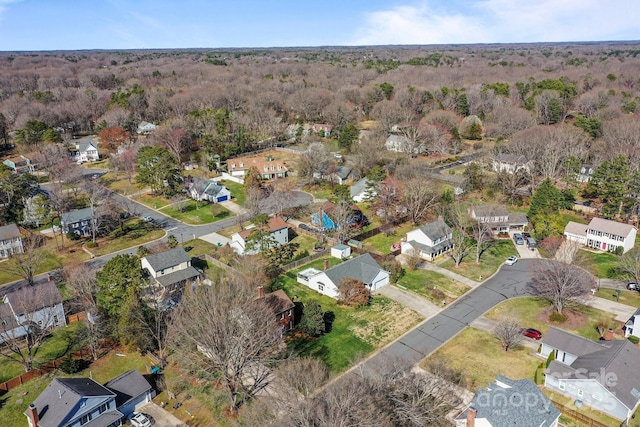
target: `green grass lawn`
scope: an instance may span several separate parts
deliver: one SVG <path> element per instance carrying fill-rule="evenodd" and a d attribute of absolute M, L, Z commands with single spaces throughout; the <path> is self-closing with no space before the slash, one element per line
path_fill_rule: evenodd
<path fill-rule="evenodd" d="M 36 275 L 60 268 L 63 264 L 63 258 L 50 250 L 52 248 L 47 248 L 44 252 L 44 257 L 43 261 L 36 271 Z M 9 264 L 13 263 L 12 259 L 0 262 L 0 284 L 9 283 L 18 280 L 23 280 L 23 277 L 13 273 L 7 269 Z"/>
<path fill-rule="evenodd" d="M 381 233 L 364 240 L 363 243 L 364 248 L 368 250 L 374 250 L 381 253 L 386 254 L 391 252 L 390 248 L 393 243 L 398 243 L 402 237 L 405 237 L 407 232 L 417 228 L 413 223 L 409 222 L 395 227 L 393 233 L 389 235 L 385 235 L 385 233 Z"/>
<path fill-rule="evenodd" d="M 210 204 L 206 202 L 197 202 L 193 200 L 185 200 L 179 209 L 176 205 L 172 205 L 159 209 L 162 213 L 190 225 L 196 225 L 207 224 L 218 221 L 231 216 L 231 212 L 220 204 Z"/>
<path fill-rule="evenodd" d="M 303 302 L 313 299 L 318 301 L 325 312 L 332 312 L 335 317 L 331 331 L 316 339 L 298 338 L 292 339 L 289 343 L 290 348 L 303 356 L 311 356 L 319 358 L 329 365 L 333 372 L 341 372 L 350 366 L 353 362 L 394 339 L 419 322 L 423 318 L 416 313 L 387 298 L 378 296 L 374 297 L 370 306 L 358 308 L 352 308 L 339 305 L 336 300 L 319 294 L 307 287 L 296 282 L 296 272 L 311 267 L 322 268 L 323 260 L 321 259 L 281 276 L 274 286 L 283 289 L 297 302 Z"/>
<path fill-rule="evenodd" d="M 609 253 L 602 252 L 600 253 L 593 252 L 589 250 L 579 250 L 578 257 L 575 263 L 589 270 L 598 277 L 620 279 L 624 278 L 616 271 L 617 263 L 619 259 L 619 256 Z"/>
<path fill-rule="evenodd" d="M 467 388 L 475 392 L 478 387 L 486 387 L 489 383 L 494 382 L 498 374 L 514 379 L 525 378 L 533 378 L 536 369 L 541 360 L 531 354 L 531 349 L 520 345 L 506 352 L 502 348 L 499 340 L 493 334 L 473 328 L 467 328 L 422 362 L 421 366 L 425 367 L 435 358 L 442 358 L 446 360 L 450 368 L 463 372 L 467 380 Z"/>
<path fill-rule="evenodd" d="M 234 202 L 240 205 L 244 205 L 245 199 L 246 201 L 246 196 L 243 185 L 229 180 L 223 180 L 219 182 L 224 184 L 231 193 Z"/>
<path fill-rule="evenodd" d="M 119 251 L 127 248 L 139 246 L 163 237 L 166 231 L 157 228 L 146 222 L 138 218 L 134 218 L 127 221 L 123 226 L 124 234 L 120 228 L 116 229 L 111 235 L 99 240 L 98 247 L 88 249 L 95 255 L 100 256 Z"/>
<path fill-rule="evenodd" d="M 151 194 L 143 194 L 135 197 L 136 201 L 145 205 L 153 209 L 159 209 L 168 205 L 172 203 L 171 200 L 161 196 L 155 196 Z"/>
<path fill-rule="evenodd" d="M 76 337 L 81 324 L 77 322 L 64 327 L 54 330 L 50 336 L 37 351 L 35 359 L 35 367 L 40 366 L 41 364 L 49 362 L 65 355 L 70 351 L 74 351 L 82 347 L 76 342 Z M 4 357 L 0 357 L 0 382 L 4 382 L 25 372 L 17 357 L 13 356 L 11 359 Z"/>
<path fill-rule="evenodd" d="M 396 285 L 407 289 L 423 297 L 436 304 L 440 305 L 443 300 L 437 291 L 444 292 L 447 304 L 453 301 L 468 291 L 469 287 L 437 272 L 418 269 L 414 271 L 407 270 L 403 276 L 398 281 Z"/>
<path fill-rule="evenodd" d="M 494 246 L 488 250 L 481 256 L 479 265 L 475 263 L 475 251 L 469 254 L 457 268 L 451 257 L 439 264 L 442 267 L 468 278 L 472 280 L 479 280 L 480 275 L 486 278 L 495 273 L 508 257 L 512 255 L 517 255 L 518 253 L 511 239 L 499 239 Z"/>
<path fill-rule="evenodd" d="M 320 183 L 305 185 L 302 189 L 307 192 L 313 195 L 317 199 L 332 199 L 333 195 L 332 189 L 328 183 L 320 182 Z"/>
<path fill-rule="evenodd" d="M 125 176 L 119 176 L 112 172 L 109 172 L 101 177 L 100 180 L 101 183 L 111 190 L 123 195 L 130 195 L 141 191 L 140 187 L 139 187 L 134 178 L 133 177 L 131 183 Z"/>
<path fill-rule="evenodd" d="M 312 237 L 300 234 L 301 235 L 294 235 L 290 242 L 298 244 L 299 246 L 294 256 L 307 251 L 310 256 L 314 253 L 314 247 L 318 240 Z"/>
<path fill-rule="evenodd" d="M 640 307 L 640 295 L 637 291 L 621 290 L 620 292 L 619 299 L 615 289 L 601 287 L 597 292 L 595 296 L 613 301 L 615 301 L 631 306 L 636 307 Z"/>
<path fill-rule="evenodd" d="M 550 327 L 557 327 L 592 340 L 598 340 L 599 338 L 596 326 L 597 321 L 602 318 L 609 318 L 612 325 L 615 315 L 594 308 L 578 304 L 571 304 L 570 309 L 584 316 L 584 321 L 575 327 L 565 324 L 558 324 L 550 322 L 548 319 L 539 320 L 537 315 L 552 306 L 546 299 L 531 297 L 525 297 L 523 298 L 515 298 L 501 303 L 486 314 L 488 319 L 498 320 L 506 316 L 518 315 L 522 327 L 532 327 L 541 331 L 544 335 Z"/>

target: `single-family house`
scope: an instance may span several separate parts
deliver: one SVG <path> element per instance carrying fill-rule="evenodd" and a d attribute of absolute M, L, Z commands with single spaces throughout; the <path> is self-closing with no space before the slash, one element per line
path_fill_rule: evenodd
<path fill-rule="evenodd" d="M 578 173 L 576 177 L 576 180 L 581 183 L 585 183 L 590 182 L 592 175 L 595 170 L 595 169 L 592 165 L 588 164 L 582 164 Z"/>
<path fill-rule="evenodd" d="M 275 159 L 271 156 L 267 156 L 265 157 L 240 157 L 227 160 L 227 167 L 230 174 L 236 177 L 244 177 L 247 173 L 253 169 L 263 179 L 267 179 L 283 178 L 287 176 L 288 169 L 284 161 Z"/>
<path fill-rule="evenodd" d="M 506 153 L 502 153 L 497 155 L 493 160 L 492 165 L 493 172 L 505 172 L 511 174 L 521 171 L 528 173 L 530 173 L 534 163 L 530 160 L 527 160 L 525 156 Z"/>
<path fill-rule="evenodd" d="M 315 133 L 323 137 L 330 137 L 332 129 L 332 125 L 328 124 L 313 124 L 312 129 Z"/>
<path fill-rule="evenodd" d="M 71 154 L 74 161 L 78 163 L 82 163 L 92 161 L 96 161 L 100 158 L 99 154 L 98 145 L 98 141 L 94 140 L 91 136 L 78 141 L 75 146 L 75 150 L 71 150 Z"/>
<path fill-rule="evenodd" d="M 541 341 L 540 354 L 545 357 L 554 352 L 555 359 L 549 365 L 545 373 L 545 386 L 553 390 L 570 397 L 583 404 L 588 405 L 611 416 L 624 421 L 631 417 L 640 402 L 640 373 L 637 368 L 637 362 L 640 358 L 640 349 L 627 340 L 620 340 L 595 342 L 556 328 L 550 328 Z"/>
<path fill-rule="evenodd" d="M 60 225 L 62 230 L 65 234 L 72 232 L 78 236 L 83 237 L 91 236 L 92 216 L 92 208 L 85 208 L 83 209 L 74 210 L 64 213 L 60 217 Z"/>
<path fill-rule="evenodd" d="M 258 299 L 263 300 L 267 305 L 275 317 L 277 322 L 282 326 L 283 333 L 291 331 L 294 326 L 294 317 L 295 305 L 286 293 L 282 290 L 277 290 L 271 293 L 265 295 L 263 286 L 258 286 Z"/>
<path fill-rule="evenodd" d="M 144 121 L 141 121 L 138 126 L 137 128 L 137 132 L 138 134 L 147 135 L 153 132 L 157 127 L 155 124 Z"/>
<path fill-rule="evenodd" d="M 231 194 L 229 190 L 222 184 L 212 179 L 197 179 L 189 186 L 189 193 L 194 200 L 201 201 L 208 201 L 213 203 L 217 203 L 230 200 Z"/>
<path fill-rule="evenodd" d="M 529 224 L 525 214 L 521 213 L 509 213 L 505 205 L 472 205 L 469 209 L 469 215 L 478 222 L 488 224 L 494 232 L 502 233 L 502 232 L 506 233 L 513 230 L 522 230 Z"/>
<path fill-rule="evenodd" d="M 312 214 L 311 223 L 316 227 L 326 230 L 337 230 L 338 226 L 336 222 L 338 213 L 336 209 L 338 208 L 334 203 L 327 201 L 321 207 L 319 211 Z M 351 205 L 351 212 L 347 221 L 348 226 L 352 228 L 359 228 L 368 224 L 368 220 L 356 204 Z"/>
<path fill-rule="evenodd" d="M 19 229 L 15 223 L 14 223 L 3 226 L 0 227 L 0 258 L 6 258 L 17 253 L 23 253 L 24 249 L 22 240 L 22 236 Z"/>
<path fill-rule="evenodd" d="M 61 295 L 53 280 L 35 284 L 31 286 L 22 286 L 4 295 L 0 307 L 0 343 L 10 340 L 26 336 L 31 328 L 48 329 L 67 325 Z"/>
<path fill-rule="evenodd" d="M 141 259 L 141 268 L 148 270 L 150 276 L 157 286 L 161 287 L 167 291 L 171 291 L 186 284 L 199 281 L 200 273 L 191 263 L 191 258 L 181 246 L 170 249 L 169 250 L 146 256 Z"/>
<path fill-rule="evenodd" d="M 329 176 L 330 181 L 342 185 L 344 185 L 354 181 L 359 178 L 359 176 L 356 170 L 350 167 L 341 165 L 336 167 L 335 171 Z"/>
<path fill-rule="evenodd" d="M 269 233 L 268 237 L 264 239 L 266 244 L 277 246 L 283 245 L 289 242 L 289 225 L 279 216 L 270 217 L 265 229 Z M 232 235 L 230 245 L 235 252 L 241 255 L 252 255 L 260 252 L 261 248 L 259 242 L 249 249 L 246 248 L 247 242 L 250 238 L 252 232 L 259 229 L 255 227 L 251 227 Z"/>
<path fill-rule="evenodd" d="M 634 312 L 630 318 L 623 327 L 624 332 L 626 337 L 633 336 L 640 338 L 640 308 Z"/>
<path fill-rule="evenodd" d="M 138 371 L 130 371 L 123 374 L 103 386 L 90 378 L 56 378 L 46 387 L 24 413 L 30 427 L 117 427 L 123 425 L 122 421 L 136 409 L 148 402 L 155 396 L 155 392 L 144 377 Z"/>
<path fill-rule="evenodd" d="M 42 155 L 39 153 L 29 153 L 9 158 L 3 161 L 3 164 L 7 166 L 12 169 L 14 173 L 20 174 L 25 173 L 32 173 L 36 171 L 42 159 Z"/>
<path fill-rule="evenodd" d="M 488 385 L 486 389 L 478 389 L 471 402 L 470 406 L 457 417 L 455 421 L 456 427 L 505 427 L 510 426 L 557 427 L 561 413 L 536 385 L 532 380 L 526 379 L 513 380 L 498 374 L 495 382 Z"/>
<path fill-rule="evenodd" d="M 586 246 L 600 250 L 614 252 L 618 247 L 622 247 L 622 253 L 626 253 L 634 247 L 637 231 L 635 227 L 631 225 L 601 218 L 593 218 L 588 225 L 581 224 L 573 222 L 569 222 L 565 228 L 564 235 L 567 240 L 574 241 Z"/>
<path fill-rule="evenodd" d="M 454 245 L 452 238 L 452 230 L 442 219 L 438 219 L 419 228 L 408 232 L 405 241 L 401 242 L 401 254 L 416 254 L 422 258 L 431 261 L 440 256 L 453 249 Z"/>
<path fill-rule="evenodd" d="M 307 269 L 298 273 L 297 277 L 297 281 L 322 294 L 336 299 L 339 295 L 338 286 L 343 279 L 348 278 L 354 278 L 363 282 L 371 292 L 375 291 L 381 287 L 389 284 L 389 272 L 381 268 L 371 255 L 367 253 L 348 260 L 335 266 L 322 271 L 312 268 Z"/>
<path fill-rule="evenodd" d="M 350 193 L 351 199 L 356 203 L 360 203 L 369 199 L 376 196 L 376 192 L 374 188 L 370 185 L 368 185 L 368 178 L 363 178 L 350 186 Z"/>
<path fill-rule="evenodd" d="M 413 154 L 418 154 L 423 153 L 427 150 L 425 144 L 417 144 L 413 141 L 404 135 L 392 134 L 387 137 L 387 139 L 385 142 L 385 148 L 389 151 Z"/>

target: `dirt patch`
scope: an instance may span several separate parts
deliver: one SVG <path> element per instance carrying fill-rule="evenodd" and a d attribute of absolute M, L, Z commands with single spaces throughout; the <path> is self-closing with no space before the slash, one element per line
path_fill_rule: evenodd
<path fill-rule="evenodd" d="M 561 326 L 565 329 L 575 330 L 586 324 L 589 320 L 585 314 L 579 313 L 571 310 L 565 309 L 563 312 L 567 320 L 561 323 L 552 322 L 548 317 L 556 310 L 552 307 L 538 313 L 536 319 L 541 322 L 551 326 Z"/>

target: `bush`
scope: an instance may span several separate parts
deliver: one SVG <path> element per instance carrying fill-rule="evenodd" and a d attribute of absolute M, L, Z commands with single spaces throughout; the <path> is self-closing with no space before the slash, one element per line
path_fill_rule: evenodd
<path fill-rule="evenodd" d="M 80 360 L 74 359 L 69 355 L 61 361 L 59 368 L 66 374 L 73 374 L 79 372 L 82 368 L 83 362 Z"/>
<path fill-rule="evenodd" d="M 564 323 L 567 319 L 565 315 L 556 311 L 549 316 L 549 320 L 555 323 Z"/>
<path fill-rule="evenodd" d="M 473 145 L 473 149 L 475 150 L 479 150 L 483 147 L 483 143 L 481 142 L 475 142 Z"/>
<path fill-rule="evenodd" d="M 444 301 L 446 297 L 445 293 L 439 289 L 438 289 L 434 287 L 429 290 L 430 294 L 438 301 L 442 300 Z"/>
<path fill-rule="evenodd" d="M 551 362 L 555 360 L 555 353 L 553 350 L 551 353 L 550 351 L 548 358 L 547 356 L 546 367 L 548 368 Z"/>
<path fill-rule="evenodd" d="M 81 237 L 72 231 L 70 231 L 66 233 L 66 235 L 67 239 L 72 240 L 77 240 Z"/>
<path fill-rule="evenodd" d="M 640 338 L 634 335 L 628 337 L 628 340 L 634 344 L 638 344 L 640 342 Z"/>
<path fill-rule="evenodd" d="M 86 247 L 89 248 L 94 248 L 98 247 L 98 243 L 96 242 L 90 241 L 86 243 Z"/>
<path fill-rule="evenodd" d="M 292 260 L 292 261 L 296 261 L 304 258 L 309 256 L 310 255 L 308 251 L 309 250 L 304 250 L 295 256 Z"/>

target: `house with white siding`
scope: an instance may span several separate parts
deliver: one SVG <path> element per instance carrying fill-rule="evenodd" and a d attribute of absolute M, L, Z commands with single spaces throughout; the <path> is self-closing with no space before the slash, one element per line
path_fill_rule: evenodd
<path fill-rule="evenodd" d="M 449 251 L 454 247 L 454 243 L 452 239 L 452 230 L 442 219 L 438 219 L 419 228 L 408 232 L 405 241 L 401 242 L 401 253 L 409 255 L 416 254 L 426 260 L 431 261 Z"/>
<path fill-rule="evenodd" d="M 593 218 L 588 225 L 581 224 L 573 222 L 569 222 L 565 228 L 564 233 L 565 238 L 570 241 L 574 241 L 586 246 L 604 251 L 614 252 L 618 247 L 622 247 L 622 253 L 626 253 L 634 247 L 637 233 L 637 229 L 631 225 L 601 218 Z"/>
<path fill-rule="evenodd" d="M 286 245 L 289 241 L 289 225 L 279 216 L 274 216 L 269 219 L 265 229 L 269 233 L 269 237 L 265 240 L 276 246 Z M 250 238 L 252 232 L 253 232 L 259 229 L 255 227 L 248 228 L 238 233 L 234 233 L 231 238 L 230 247 L 237 253 L 241 255 L 250 255 L 259 253 L 261 248 L 257 246 L 250 249 L 246 248 L 247 242 Z"/>
<path fill-rule="evenodd" d="M 23 253 L 24 249 L 21 234 L 16 224 L 14 223 L 0 227 L 0 258 L 6 258 L 17 253 Z"/>

